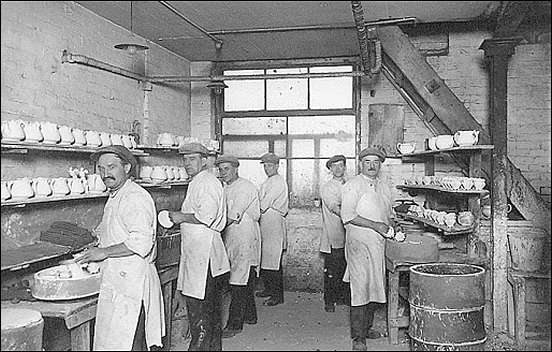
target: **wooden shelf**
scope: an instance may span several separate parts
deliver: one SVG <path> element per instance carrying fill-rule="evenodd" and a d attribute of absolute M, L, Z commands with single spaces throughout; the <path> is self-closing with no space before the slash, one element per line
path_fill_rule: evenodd
<path fill-rule="evenodd" d="M 175 146 L 170 146 L 172 147 L 166 146 L 158 146 L 160 145 L 154 146 L 138 145 L 138 148 L 141 149 L 151 152 L 162 152 L 171 153 L 175 152 L 179 154 L 179 147 Z M 221 153 L 219 151 L 211 150 L 210 150 L 208 152 L 209 155 L 215 156 Z"/>
<path fill-rule="evenodd" d="M 472 152 L 479 152 L 483 150 L 491 150 L 495 147 L 492 145 L 474 145 L 472 146 L 454 147 L 450 148 L 434 150 L 430 150 L 424 151 L 405 154 L 399 155 L 402 157 L 422 157 L 429 156 L 441 153 L 454 152 L 464 152 L 468 153 Z"/>
<path fill-rule="evenodd" d="M 88 199 L 107 197 L 109 193 L 107 191 L 102 193 L 89 193 L 73 195 L 70 194 L 65 196 L 51 196 L 47 197 L 35 198 L 35 197 L 22 200 L 10 200 L 2 201 L 1 204 L 2 207 L 7 206 L 11 206 L 22 207 L 28 204 L 42 203 L 73 200 Z"/>
<path fill-rule="evenodd" d="M 1 142 L 1 148 L 3 152 L 14 153 L 26 153 L 30 150 L 50 151 L 61 152 L 93 153 L 97 151 L 100 147 L 77 146 L 73 145 L 64 145 L 44 144 L 40 143 L 32 144 L 34 143 L 14 142 Z M 146 156 L 150 155 L 139 149 L 129 149 L 133 155 L 138 156 Z"/>
<path fill-rule="evenodd" d="M 141 186 L 145 188 L 164 188 L 169 189 L 173 186 L 187 186 L 190 182 L 190 180 L 171 181 L 158 183 L 153 183 L 150 181 L 146 181 L 139 179 L 135 179 L 135 182 Z"/>
<path fill-rule="evenodd" d="M 474 225 L 470 226 L 461 226 L 458 224 L 456 224 L 451 228 L 445 225 L 441 225 L 429 219 L 424 218 L 402 213 L 398 213 L 398 216 L 402 217 L 406 219 L 418 221 L 435 228 L 441 231 L 443 235 L 457 235 L 466 234 L 470 233 L 474 231 L 475 227 Z"/>
<path fill-rule="evenodd" d="M 488 190 L 455 190 L 444 188 L 439 186 L 431 185 L 397 185 L 396 188 L 406 190 L 414 190 L 418 189 L 427 190 L 431 190 L 443 192 L 460 194 L 477 195 L 482 195 L 488 193 Z"/>

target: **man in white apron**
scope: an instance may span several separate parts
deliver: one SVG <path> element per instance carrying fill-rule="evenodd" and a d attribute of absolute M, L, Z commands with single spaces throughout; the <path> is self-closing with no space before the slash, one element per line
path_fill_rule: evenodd
<path fill-rule="evenodd" d="M 342 155 L 334 155 L 327 161 L 326 166 L 332 173 L 332 178 L 325 183 L 320 188 L 320 193 L 322 204 L 322 217 L 323 223 L 319 249 L 323 256 L 324 260 L 324 307 L 326 312 L 334 312 L 336 303 L 349 305 L 349 286 L 342 280 L 344 274 L 346 265 L 344 248 L 345 244 L 345 229 L 341 219 L 341 195 L 344 183 L 346 182 L 345 174 L 346 168 L 346 158 Z"/>
<path fill-rule="evenodd" d="M 180 211 L 169 211 L 169 218 L 176 224 L 180 224 L 181 238 L 181 256 L 177 286 L 177 291 L 181 291 L 181 295 L 176 293 L 177 307 L 186 303 L 188 316 L 192 338 L 188 350 L 222 350 L 221 303 L 226 274 L 230 269 L 227 254 L 221 236 L 221 232 L 224 228 L 226 223 L 226 209 L 222 184 L 213 173 L 207 170 L 207 162 L 208 150 L 201 143 L 189 143 L 180 147 L 179 151 L 183 156 L 184 166 L 188 175 L 192 178 Z"/>
<path fill-rule="evenodd" d="M 77 262 L 84 263 L 100 261 L 102 278 L 97 308 L 94 335 L 94 350 L 147 350 L 152 346 L 162 346 L 161 338 L 165 335 L 165 325 L 162 293 L 158 273 L 154 264 L 157 252 L 155 234 L 157 223 L 155 204 L 150 194 L 129 178 L 138 163 L 129 150 L 122 146 L 110 146 L 99 149 L 91 158 L 97 162 L 98 171 L 110 193 L 105 206 L 101 222 L 94 232 L 98 237 L 98 246 L 87 249 L 77 257 Z"/>
<path fill-rule="evenodd" d="M 231 337 L 242 331 L 244 323 L 257 324 L 257 315 L 254 294 L 255 281 L 257 274 L 256 269 L 260 263 L 260 232 L 259 228 L 260 208 L 257 188 L 254 184 L 238 175 L 239 160 L 235 157 L 230 155 L 221 155 L 216 161 L 220 174 L 225 183 L 224 189 L 227 207 L 227 225 L 223 233 L 223 239 L 230 263 L 230 276 L 231 300 L 227 325 L 223 330 L 223 338 Z"/>
<path fill-rule="evenodd" d="M 272 153 L 266 153 L 261 158 L 261 162 L 268 177 L 262 185 L 259 192 L 261 216 L 260 220 L 261 242 L 261 275 L 264 285 L 264 291 L 257 292 L 257 297 L 269 297 L 263 304 L 273 306 L 284 302 L 283 277 L 283 271 L 281 265 L 282 253 L 287 249 L 287 235 L 285 221 L 285 217 L 288 212 L 288 189 L 286 181 L 282 176 L 278 174 L 279 157 Z"/>
<path fill-rule="evenodd" d="M 351 301 L 350 320 L 352 343 L 353 350 L 366 350 L 366 338 L 375 338 L 380 337 L 378 333 L 370 329 L 373 323 L 374 313 L 376 303 L 386 303 L 384 250 L 385 240 L 392 224 L 391 216 L 393 203 L 391 190 L 379 177 L 381 165 L 385 159 L 385 152 L 379 148 L 366 148 L 360 152 L 361 173 L 348 181 L 343 187 L 341 215 L 346 231 L 346 254 L 347 266 L 343 281 L 350 282 L 351 292 Z"/>

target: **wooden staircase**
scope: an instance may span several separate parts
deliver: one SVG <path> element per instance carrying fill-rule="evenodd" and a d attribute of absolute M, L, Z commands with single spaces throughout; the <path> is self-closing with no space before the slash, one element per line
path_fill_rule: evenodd
<path fill-rule="evenodd" d="M 452 134 L 459 130 L 479 130 L 479 144 L 492 144 L 490 135 L 486 128 L 477 122 L 464 105 L 449 88 L 446 84 L 426 61 L 417 48 L 413 46 L 406 35 L 396 26 L 377 27 L 378 38 L 381 42 L 382 50 L 382 62 L 383 72 L 398 91 L 424 123 L 435 135 L 442 134 Z M 506 165 L 507 174 L 506 181 L 508 198 L 526 220 L 530 220 L 537 226 L 543 227 L 550 233 L 550 220 L 551 210 L 545 201 L 508 157 Z M 482 167 L 488 182 L 491 177 L 490 163 L 483 163 Z M 454 159 L 463 169 L 467 169 L 467 161 L 457 157 Z"/>

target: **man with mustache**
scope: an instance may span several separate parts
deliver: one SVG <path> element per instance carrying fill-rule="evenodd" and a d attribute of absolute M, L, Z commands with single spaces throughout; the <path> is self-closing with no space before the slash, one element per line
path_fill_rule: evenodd
<path fill-rule="evenodd" d="M 99 241 L 97 247 L 91 247 L 75 258 L 78 263 L 101 262 L 102 279 L 97 307 L 93 350 L 128 350 L 139 351 L 146 350 L 152 346 L 162 346 L 161 337 L 165 335 L 163 299 L 159 277 L 154 263 L 157 253 L 155 236 L 157 223 L 155 204 L 150 194 L 144 189 L 130 179 L 136 168 L 137 161 L 130 151 L 123 146 L 116 145 L 101 148 L 91 156 L 97 163 L 97 168 L 102 179 L 109 190 L 109 197 L 106 203 L 101 222 L 94 232 Z"/>
<path fill-rule="evenodd" d="M 350 321 L 352 344 L 352 350 L 367 350 L 366 338 L 371 339 L 380 337 L 376 331 L 371 330 L 377 303 L 386 303 L 385 278 L 385 238 L 392 238 L 392 206 L 393 202 L 391 190 L 380 177 L 380 170 L 386 156 L 384 151 L 378 147 L 370 147 L 362 150 L 359 155 L 361 173 L 348 181 L 343 187 L 342 196 L 341 217 L 346 229 L 346 242 L 345 246 L 347 265 L 343 281 L 350 282 L 351 300 Z"/>
<path fill-rule="evenodd" d="M 223 233 L 223 239 L 229 258 L 231 271 L 229 280 L 231 291 L 231 300 L 227 325 L 223 331 L 223 338 L 231 337 L 242 331 L 244 323 L 256 325 L 257 317 L 254 294 L 255 279 L 257 275 L 256 269 L 260 263 L 260 234 L 259 227 L 260 209 L 257 189 L 254 184 L 238 175 L 239 160 L 235 156 L 229 155 L 221 155 L 216 161 L 220 174 L 225 183 L 224 188 L 227 207 L 227 225 Z"/>
<path fill-rule="evenodd" d="M 169 217 L 173 223 L 180 224 L 181 238 L 181 255 L 177 285 L 177 290 L 181 292 L 176 294 L 177 307 L 186 304 L 192 338 L 188 350 L 197 350 L 218 351 L 222 350 L 221 304 L 223 291 L 225 283 L 228 279 L 226 274 L 230 271 L 228 256 L 221 237 L 221 232 L 226 225 L 226 207 L 222 184 L 213 173 L 209 171 L 207 164 L 208 152 L 207 148 L 199 143 L 189 143 L 179 147 L 179 153 L 183 155 L 184 167 L 191 180 L 183 203 L 180 211 L 169 211 Z"/>

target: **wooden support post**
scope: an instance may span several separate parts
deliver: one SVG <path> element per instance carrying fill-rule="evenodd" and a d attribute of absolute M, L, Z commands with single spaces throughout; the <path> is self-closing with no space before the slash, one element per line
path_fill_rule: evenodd
<path fill-rule="evenodd" d="M 507 318 L 507 290 L 508 286 L 507 277 L 507 190 L 506 177 L 507 157 L 507 79 L 508 59 L 514 52 L 515 45 L 519 42 L 520 38 L 502 38 L 498 39 L 486 39 L 479 48 L 484 50 L 490 64 L 490 131 L 491 141 L 494 146 L 491 165 L 492 183 L 492 214 L 491 229 L 493 285 L 493 323 L 495 332 L 508 333 Z"/>

